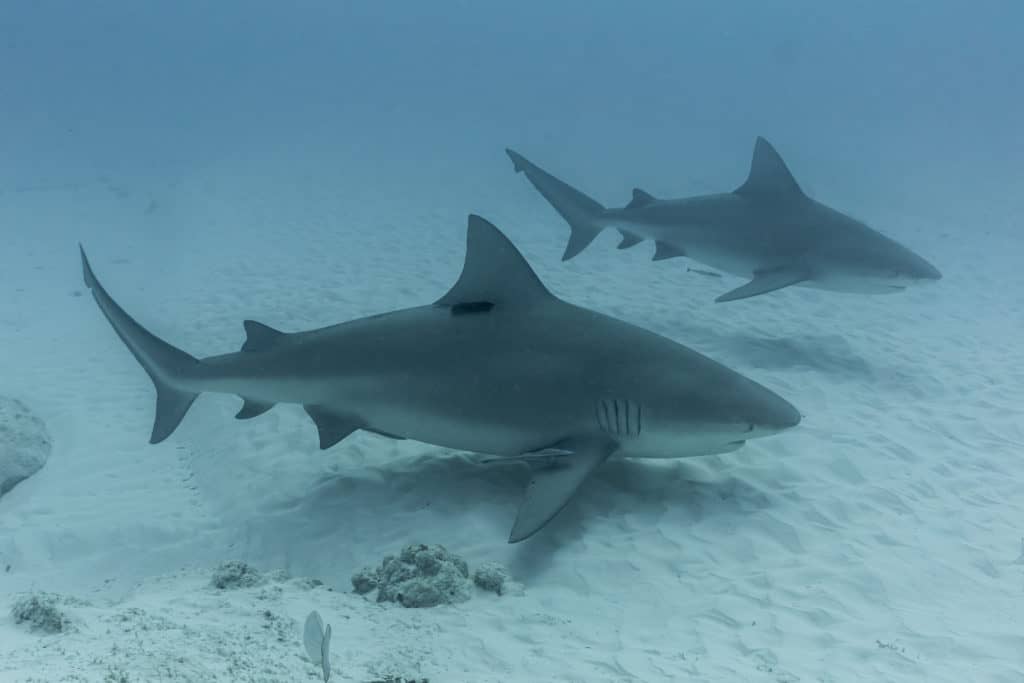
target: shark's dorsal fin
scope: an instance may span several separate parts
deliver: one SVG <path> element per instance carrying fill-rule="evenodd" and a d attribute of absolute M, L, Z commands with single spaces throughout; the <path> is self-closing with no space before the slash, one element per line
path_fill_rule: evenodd
<path fill-rule="evenodd" d="M 286 338 L 287 334 L 264 324 L 251 320 L 245 320 L 243 324 L 247 337 L 241 349 L 242 352 L 265 351 L 274 347 Z"/>
<path fill-rule="evenodd" d="M 536 275 L 523 256 L 499 229 L 479 216 L 469 215 L 466 254 L 463 270 L 458 281 L 436 304 L 450 307 L 459 312 L 487 312 L 496 306 L 505 308 L 513 306 L 529 305 L 553 297 Z"/>
<path fill-rule="evenodd" d="M 758 137 L 755 144 L 750 170 L 747 180 L 734 193 L 742 195 L 763 198 L 783 199 L 791 197 L 804 197 L 803 192 L 779 154 L 771 144 L 762 137 Z"/>
<path fill-rule="evenodd" d="M 655 197 L 641 189 L 635 187 L 632 192 L 632 199 L 625 208 L 630 209 L 640 208 L 651 204 L 657 201 Z"/>

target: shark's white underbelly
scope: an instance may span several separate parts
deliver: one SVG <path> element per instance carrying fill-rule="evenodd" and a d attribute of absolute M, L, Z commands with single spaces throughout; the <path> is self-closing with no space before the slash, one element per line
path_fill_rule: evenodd
<path fill-rule="evenodd" d="M 719 271 L 733 275 L 746 278 L 752 277 L 755 270 L 764 267 L 762 263 L 752 255 L 724 249 L 711 245 L 702 245 L 695 248 L 691 248 L 686 251 L 688 257 L 695 261 Z"/>
<path fill-rule="evenodd" d="M 622 223 L 614 226 L 649 240 L 669 244 L 685 254 L 689 259 L 722 272 L 743 277 L 751 277 L 753 272 L 759 268 L 764 267 L 763 258 L 753 250 L 745 250 L 742 244 L 731 246 L 724 244 L 722 240 L 710 240 L 705 236 L 728 228 L 712 226 L 668 226 Z"/>

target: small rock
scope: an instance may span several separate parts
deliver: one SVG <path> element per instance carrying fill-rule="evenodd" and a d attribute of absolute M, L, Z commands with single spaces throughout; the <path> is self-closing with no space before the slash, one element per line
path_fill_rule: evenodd
<path fill-rule="evenodd" d="M 50 455 L 52 448 L 51 439 L 43 421 L 18 400 L 0 396 L 0 496 L 4 495 L 20 482 L 35 474 L 44 466 Z"/>
<path fill-rule="evenodd" d="M 357 593 L 365 594 L 377 588 L 377 602 L 396 602 L 405 607 L 425 607 L 462 602 L 471 597 L 468 567 L 464 559 L 451 554 L 444 546 L 416 544 L 405 547 L 398 557 L 387 556 L 378 569 L 365 569 L 352 576 L 353 585 Z"/>
<path fill-rule="evenodd" d="M 227 561 L 217 567 L 211 580 L 211 585 L 218 589 L 225 590 L 254 587 L 264 583 L 265 579 L 258 570 L 241 561 Z"/>
<path fill-rule="evenodd" d="M 493 592 L 499 595 L 503 594 L 505 585 L 508 580 L 508 575 L 504 568 L 500 564 L 493 562 L 483 563 L 474 573 L 473 578 L 475 585 L 484 590 Z"/>
<path fill-rule="evenodd" d="M 377 588 L 379 581 L 378 570 L 370 568 L 364 568 L 352 576 L 351 580 L 355 593 L 362 595 L 368 593 Z"/>
<path fill-rule="evenodd" d="M 61 633 L 71 629 L 71 620 L 58 608 L 58 596 L 45 593 L 36 593 L 17 599 L 12 607 L 11 614 L 17 624 L 27 624 L 30 630 L 51 633 Z"/>

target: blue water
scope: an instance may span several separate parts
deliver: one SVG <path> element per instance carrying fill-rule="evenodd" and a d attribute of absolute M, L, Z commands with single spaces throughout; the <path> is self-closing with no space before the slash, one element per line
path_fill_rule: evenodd
<path fill-rule="evenodd" d="M 48 420 L 56 447 L 47 468 L 0 501 L 0 562 L 12 564 L 9 586 L 87 592 L 108 579 L 120 590 L 188 561 L 205 566 L 230 556 L 344 585 L 351 572 L 408 542 L 452 540 L 474 562 L 499 559 L 526 581 L 531 611 L 578 621 L 537 629 L 541 640 L 466 663 L 475 676 L 505 667 L 511 680 L 529 680 L 523 652 L 537 654 L 539 669 L 578 656 L 596 680 L 641 680 L 685 650 L 689 669 L 717 680 L 774 680 L 748 652 L 777 651 L 781 670 L 826 677 L 834 654 L 840 681 L 864 667 L 875 679 L 953 676 L 979 662 L 1016 679 L 1019 645 L 1018 501 L 1024 499 L 1022 385 L 1024 210 L 1024 3 L 1006 0 L 866 3 L 779 2 L 413 2 L 70 2 L 0 3 L 0 394 L 15 394 Z M 167 445 L 148 447 L 153 388 L 83 291 L 76 242 L 86 242 L 98 273 L 121 303 L 159 334 L 197 355 L 224 353 L 240 345 L 244 317 L 293 331 L 433 301 L 454 282 L 463 258 L 466 213 L 492 218 L 521 249 L 546 284 L 561 296 L 674 338 L 780 391 L 806 414 L 801 428 L 730 455 L 656 469 L 616 462 L 532 550 L 504 544 L 522 484 L 426 446 L 364 441 L 321 454 L 306 416 L 282 407 L 246 424 L 233 422 L 235 398 L 202 398 Z M 944 272 L 941 284 L 882 298 L 787 290 L 725 307 L 710 301 L 739 282 L 688 276 L 682 259 L 653 265 L 645 246 L 619 253 L 607 233 L 576 261 L 559 262 L 568 229 L 503 154 L 511 146 L 609 206 L 625 205 L 634 186 L 663 198 L 732 190 L 744 180 L 756 136 L 769 138 L 807 192 L 913 247 Z M 484 641 L 503 613 L 493 604 L 461 626 Z M 909 662 L 871 659 L 901 637 Z M 778 629 L 750 637 L 747 618 Z"/>
<path fill-rule="evenodd" d="M 2 171 L 7 180 L 55 179 L 94 172 L 177 172 L 256 149 L 305 146 L 346 165 L 352 152 L 363 165 L 434 165 L 455 179 L 499 158 L 503 146 L 512 145 L 584 168 L 604 169 L 611 182 L 646 174 L 669 189 L 676 178 L 699 172 L 723 177 L 759 133 L 785 148 L 790 164 L 814 164 L 821 176 L 840 172 L 870 192 L 888 194 L 968 182 L 992 193 L 1011 192 L 1020 180 L 1023 49 L 1018 36 L 1024 9 L 1016 2 L 889 2 L 883 7 L 807 1 L 762 3 L 582 2 L 432 2 L 6 3 L 0 11 L 0 80 L 3 84 Z"/>

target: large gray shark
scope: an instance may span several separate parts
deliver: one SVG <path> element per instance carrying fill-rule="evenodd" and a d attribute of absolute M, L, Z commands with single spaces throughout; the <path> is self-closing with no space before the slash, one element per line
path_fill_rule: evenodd
<path fill-rule="evenodd" d="M 527 538 L 556 516 L 587 476 L 611 455 L 662 459 L 733 451 L 749 439 L 771 435 L 799 424 L 798 410 L 772 391 L 688 348 L 657 334 L 560 300 L 547 290 L 515 247 L 496 227 L 476 216 L 470 216 L 464 269 L 456 284 L 434 304 L 390 312 L 306 332 L 286 333 L 246 320 L 247 339 L 239 352 L 197 359 L 152 335 L 124 311 L 99 284 L 82 250 L 83 276 L 102 312 L 152 380 L 156 389 L 156 413 L 150 443 L 161 442 L 176 429 L 199 392 L 234 393 L 245 400 L 237 418 L 257 417 L 277 403 L 301 403 L 319 430 L 320 448 L 328 448 L 360 429 L 394 438 L 408 438 L 449 448 L 520 459 L 532 465 L 533 473 L 510 536 L 510 543 Z"/>
<path fill-rule="evenodd" d="M 725 272 L 749 279 L 745 284 L 716 298 L 720 302 L 742 299 L 795 285 L 845 292 L 888 293 L 904 290 L 908 285 L 941 279 L 941 273 L 922 257 L 857 220 L 806 196 L 773 146 L 760 136 L 756 141 L 749 176 L 736 191 L 681 199 L 658 199 L 640 189 L 634 189 L 632 201 L 624 208 L 608 209 L 511 150 L 506 150 L 518 172 L 522 172 L 568 223 L 572 231 L 562 260 L 576 256 L 606 227 L 617 227 L 623 236 L 619 249 L 629 248 L 647 239 L 657 243 L 653 260 L 684 256 Z"/>

